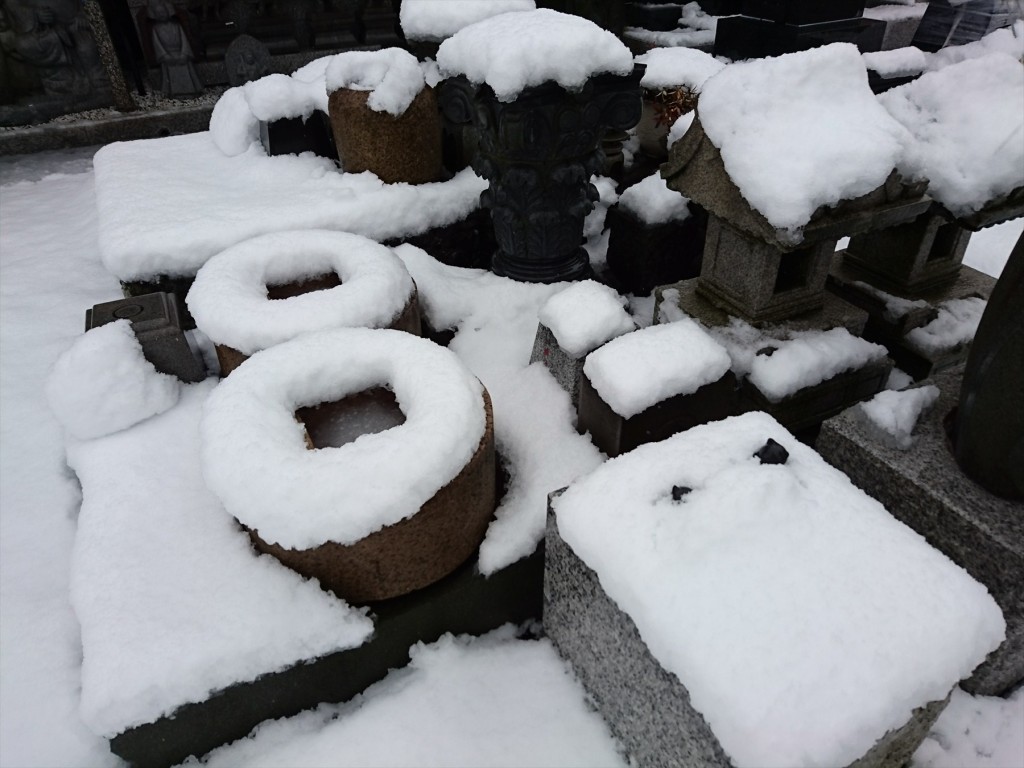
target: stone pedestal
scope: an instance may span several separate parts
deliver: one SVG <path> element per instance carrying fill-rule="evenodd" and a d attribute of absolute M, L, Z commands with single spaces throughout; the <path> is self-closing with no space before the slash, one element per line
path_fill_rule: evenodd
<path fill-rule="evenodd" d="M 698 388 L 695 392 L 669 397 L 631 417 L 624 417 L 617 413 L 599 395 L 585 374 L 580 377 L 580 386 L 577 429 L 581 433 L 589 433 L 594 444 L 608 456 L 613 457 L 625 453 L 642 444 L 661 440 L 700 424 L 719 420 L 737 413 L 737 382 L 733 373 L 729 370 L 719 380 Z"/>
<path fill-rule="evenodd" d="M 179 316 L 177 299 L 173 294 L 158 292 L 99 304 L 86 311 L 85 331 L 125 318 L 130 321 L 134 332 L 142 347 L 144 356 L 158 371 L 174 376 L 186 382 L 201 382 L 207 375 L 200 351 L 193 347 L 185 333 Z"/>
<path fill-rule="evenodd" d="M 309 151 L 335 161 L 338 157 L 328 116 L 319 111 L 314 111 L 308 119 L 298 118 L 281 119 L 269 123 L 264 121 L 260 121 L 260 138 L 262 146 L 268 155 L 298 154 Z"/>
<path fill-rule="evenodd" d="M 587 566 L 559 536 L 555 517 L 549 507 L 545 543 L 544 604 L 544 628 L 563 658 L 567 658 L 605 720 L 636 765 L 681 768 L 731 768 L 732 764 L 702 715 L 693 708 L 687 688 L 654 659 L 632 621 L 605 593 L 595 572 Z M 945 706 L 945 699 L 919 708 L 904 727 L 888 733 L 866 754 L 850 765 L 860 768 L 898 768 L 905 765 Z"/>
<path fill-rule="evenodd" d="M 697 276 L 700 272 L 707 224 L 707 213 L 691 205 L 691 216 L 684 221 L 661 224 L 648 224 L 637 219 L 632 213 L 613 206 L 608 212 L 609 241 L 607 255 L 608 266 L 625 292 L 647 296 L 658 286 Z"/>
<path fill-rule="evenodd" d="M 542 362 L 556 381 L 569 395 L 574 409 L 578 409 L 583 365 L 585 361 L 585 355 L 578 357 L 572 355 L 560 346 L 552 331 L 542 323 L 539 323 L 529 363 Z"/>
<path fill-rule="evenodd" d="M 922 535 L 932 544 L 984 584 L 1002 609 L 1007 625 L 1007 639 L 961 687 L 975 694 L 1000 696 L 1024 681 L 1024 505 L 1000 499 L 966 477 L 954 461 L 943 422 L 958 400 L 962 372 L 958 369 L 937 375 L 933 381 L 940 389 L 940 398 L 934 407 L 918 421 L 911 450 L 901 451 L 879 438 L 850 410 L 824 423 L 815 448 L 827 461 L 847 474 L 855 484 L 885 505 L 890 513 Z"/>
<path fill-rule="evenodd" d="M 636 124 L 641 112 L 639 81 L 643 73 L 639 69 L 629 76 L 599 75 L 590 79 L 579 92 L 570 92 L 551 82 L 525 89 L 513 102 L 502 103 L 488 85 L 473 85 L 463 77 L 448 79 L 441 88 L 441 105 L 446 119 L 455 126 L 472 122 L 478 131 L 479 143 L 473 162 L 474 170 L 491 183 L 480 199 L 491 212 L 498 247 L 490 268 L 497 274 L 528 282 L 552 282 L 581 279 L 589 274 L 589 259 L 582 245 L 584 220 L 598 198 L 597 190 L 589 181 L 592 175 L 603 171 L 606 162 L 600 141 L 607 130 L 625 130 Z"/>

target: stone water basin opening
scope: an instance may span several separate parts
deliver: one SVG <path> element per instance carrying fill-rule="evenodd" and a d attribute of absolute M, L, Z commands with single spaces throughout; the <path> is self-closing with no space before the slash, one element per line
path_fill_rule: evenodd
<path fill-rule="evenodd" d="M 301 408 L 296 411 L 296 417 L 306 429 L 309 443 L 313 449 L 337 447 L 353 442 L 362 435 L 380 433 L 405 423 L 406 418 L 398 404 L 393 392 L 383 387 L 377 387 L 350 395 L 338 400 Z"/>
<path fill-rule="evenodd" d="M 336 287 L 342 284 L 341 278 L 335 272 L 326 272 L 312 277 L 290 282 L 266 284 L 267 298 L 272 301 L 284 300 L 292 297 Z"/>

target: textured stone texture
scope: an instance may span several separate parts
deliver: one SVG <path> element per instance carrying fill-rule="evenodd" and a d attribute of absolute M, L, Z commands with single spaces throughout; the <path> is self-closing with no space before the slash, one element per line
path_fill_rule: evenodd
<path fill-rule="evenodd" d="M 627 419 L 618 414 L 599 395 L 585 374 L 580 377 L 577 430 L 581 433 L 589 433 L 594 444 L 610 457 L 617 456 L 645 443 L 658 441 L 697 425 L 722 419 L 738 413 L 737 382 L 734 374 L 728 370 L 719 380 L 698 388 L 694 393 L 671 396 Z"/>
<path fill-rule="evenodd" d="M 145 357 L 158 371 L 175 376 L 186 382 L 202 381 L 206 376 L 206 369 L 198 350 L 194 349 L 184 333 L 178 311 L 178 303 L 174 294 L 159 292 L 99 304 L 86 311 L 86 331 L 120 319 L 128 319 L 141 346 Z"/>
<path fill-rule="evenodd" d="M 490 399 L 485 390 L 484 400 L 487 416 L 486 431 L 475 454 L 450 483 L 442 488 L 411 517 L 384 528 L 350 545 L 331 542 L 306 550 L 287 549 L 264 541 L 255 530 L 246 528 L 257 550 L 270 555 L 304 576 L 318 578 L 322 587 L 351 603 L 359 604 L 396 597 L 430 585 L 454 571 L 479 547 L 495 507 L 496 485 L 493 416 Z"/>
<path fill-rule="evenodd" d="M 955 464 L 942 421 L 958 401 L 962 369 L 953 369 L 933 378 L 941 393 L 937 404 L 917 422 L 913 447 L 908 452 L 895 449 L 882 440 L 851 409 L 823 423 L 816 447 L 824 458 L 847 474 L 854 483 L 884 504 L 894 516 L 910 526 L 986 586 L 1003 611 L 1007 624 L 1007 639 L 962 686 L 973 694 L 1000 695 L 1024 680 L 1024 505 L 995 497 L 965 476 Z"/>
<path fill-rule="evenodd" d="M 544 596 L 544 628 L 561 655 L 568 660 L 613 733 L 623 744 L 630 758 L 639 766 L 675 768 L 724 768 L 732 765 L 704 718 L 692 707 L 687 690 L 676 676 L 664 670 L 648 651 L 633 622 L 603 591 L 596 573 L 583 563 L 558 535 L 556 518 L 549 506 L 545 543 Z M 851 764 L 851 768 L 899 768 L 906 764 L 949 699 L 930 703 L 915 711 L 908 724 L 885 735 L 861 758 Z"/>
<path fill-rule="evenodd" d="M 434 89 L 425 87 L 400 117 L 372 110 L 366 104 L 368 92 L 345 89 L 335 91 L 329 95 L 329 111 L 338 155 L 344 171 L 356 173 L 370 170 L 386 183 L 406 182 L 416 184 L 438 181 L 441 177 L 441 121 Z"/>
<path fill-rule="evenodd" d="M 846 259 L 837 259 L 829 275 L 826 287 L 829 291 L 866 311 L 868 318 L 862 335 L 867 340 L 884 345 L 896 366 L 918 380 L 934 375 L 965 360 L 970 348 L 970 343 L 932 352 L 922 350 L 904 339 L 908 332 L 933 320 L 937 314 L 936 306 L 946 300 L 972 297 L 989 298 L 996 279 L 969 267 L 961 266 L 952 284 L 923 291 L 912 296 L 902 292 L 893 292 L 894 296 L 927 302 L 928 306 L 910 310 L 907 314 L 894 319 L 885 316 L 885 303 L 882 299 L 858 286 L 856 282 L 868 282 L 858 269 L 852 269 Z"/>
<path fill-rule="evenodd" d="M 608 266 L 625 292 L 646 296 L 657 286 L 699 276 L 706 234 L 707 214 L 701 210 L 694 212 L 684 221 L 653 225 L 640 221 L 631 213 L 616 205 L 609 209 L 607 219 L 609 234 L 607 257 Z"/>
<path fill-rule="evenodd" d="M 570 396 L 574 409 L 578 408 L 579 403 L 580 383 L 585 356 L 574 357 L 560 347 L 551 330 L 539 322 L 531 356 L 530 363 L 542 361 L 556 381 Z"/>

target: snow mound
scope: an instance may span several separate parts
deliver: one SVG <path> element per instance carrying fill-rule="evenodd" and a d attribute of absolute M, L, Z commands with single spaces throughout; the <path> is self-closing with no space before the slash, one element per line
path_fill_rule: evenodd
<path fill-rule="evenodd" d="M 388 248 L 358 235 L 320 230 L 265 234 L 231 247 L 209 260 L 199 271 L 186 300 L 198 327 L 216 343 L 228 345 L 248 356 L 304 333 L 341 327 L 386 327 L 402 312 L 415 288 L 402 262 Z M 267 286 L 306 280 L 331 272 L 341 278 L 341 285 L 278 300 L 267 299 Z"/>
<path fill-rule="evenodd" d="M 667 147 L 670 148 L 680 139 L 684 136 L 691 126 L 696 116 L 696 111 L 691 111 L 682 115 L 674 121 L 668 132 L 667 139 Z"/>
<path fill-rule="evenodd" d="M 905 450 L 910 448 L 913 442 L 912 433 L 920 415 L 933 405 L 939 397 L 939 389 L 932 384 L 898 391 L 886 390 L 875 395 L 872 399 L 859 404 L 862 413 L 873 425 L 890 437 L 899 448 Z"/>
<path fill-rule="evenodd" d="M 614 339 L 587 356 L 583 371 L 599 395 L 618 415 L 629 418 L 672 396 L 691 394 L 702 386 L 717 381 L 730 369 L 730 358 L 725 348 L 711 338 L 699 324 L 687 317 L 672 323 L 648 327 Z"/>
<path fill-rule="evenodd" d="M 701 426 L 610 460 L 554 500 L 559 534 L 597 575 L 604 590 L 633 621 L 651 653 L 667 671 L 677 676 L 736 767 L 849 765 L 887 732 L 908 722 L 915 708 L 941 700 L 1003 641 L 1006 622 L 985 588 L 900 522 L 766 414 L 755 412 Z M 790 453 L 785 465 L 762 464 L 754 455 L 770 437 Z M 673 485 L 692 489 L 673 502 Z"/>
<path fill-rule="evenodd" d="M 971 341 L 974 337 L 987 304 L 986 300 L 976 297 L 970 297 L 962 299 L 951 299 L 937 305 L 938 313 L 934 320 L 923 326 L 913 329 L 907 333 L 905 338 L 913 346 L 928 353 L 933 353 L 953 348 Z"/>
<path fill-rule="evenodd" d="M 551 330 L 560 347 L 575 358 L 581 357 L 613 338 L 620 336 L 635 329 L 635 325 L 624 308 L 626 300 L 613 289 L 590 279 L 575 284 L 551 297 L 541 308 L 538 316 L 541 323 Z"/>
<path fill-rule="evenodd" d="M 398 330 L 340 329 L 307 334 L 263 351 L 248 359 L 217 387 L 206 403 L 201 429 L 203 470 L 209 486 L 232 515 L 267 541 L 291 549 L 309 549 L 330 541 L 347 545 L 411 516 L 460 472 L 477 450 L 486 428 L 482 386 L 450 350 Z M 361 437 L 340 447 L 311 450 L 306 447 L 304 429 L 294 415 L 298 408 L 329 402 L 379 386 L 391 389 L 407 421 L 397 427 Z"/>
<path fill-rule="evenodd" d="M 417 41 L 440 41 L 451 36 L 463 28 L 493 16 L 514 11 L 529 11 L 537 9 L 535 0 L 403 0 L 399 13 L 400 25 L 407 39 Z"/>
<path fill-rule="evenodd" d="M 636 62 L 647 66 L 641 82 L 642 87 L 653 90 L 683 86 L 699 92 L 705 81 L 726 66 L 709 54 L 693 48 L 673 47 L 675 48 L 656 48 L 635 58 Z"/>
<path fill-rule="evenodd" d="M 1024 687 L 1020 687 L 1007 698 L 991 696 L 973 696 L 958 688 L 954 690 L 949 704 L 937 720 L 929 734 L 913 756 L 913 765 L 917 768 L 960 768 L 965 765 L 974 768 L 997 768 L 1024 765 Z"/>
<path fill-rule="evenodd" d="M 68 460 L 83 485 L 83 501 L 77 524 L 71 568 L 71 601 L 82 630 L 81 717 L 92 731 L 107 738 L 170 714 L 183 705 L 204 701 L 217 690 L 360 644 L 372 634 L 373 624 L 365 615 L 267 556 L 256 556 L 248 539 L 204 485 L 199 458 L 199 422 L 202 405 L 215 383 L 210 380 L 184 388 L 178 406 L 129 430 L 92 441 L 69 443 Z"/>
<path fill-rule="evenodd" d="M 464 28 L 442 43 L 436 61 L 446 76 L 464 75 L 473 83 L 490 85 L 499 101 L 513 101 L 523 89 L 551 81 L 568 90 L 580 89 L 589 78 L 602 73 L 629 74 L 633 68 L 633 59 L 629 49 L 610 32 L 583 18 L 546 9 L 500 14 Z"/>
<path fill-rule="evenodd" d="M 666 182 L 659 173 L 655 172 L 622 192 L 618 202 L 619 206 L 630 213 L 637 219 L 650 225 L 659 225 L 686 220 L 690 215 L 687 198 L 673 190 L 669 189 Z"/>
<path fill-rule="evenodd" d="M 396 117 L 402 115 L 425 86 L 424 73 L 415 56 L 400 48 L 390 48 L 377 51 L 350 51 L 338 54 L 332 58 L 326 70 L 325 81 L 327 94 L 343 88 L 369 92 L 367 104 L 373 111 L 386 112 Z"/>
<path fill-rule="evenodd" d="M 494 768 L 505 766 L 617 767 L 626 765 L 600 716 L 586 704 L 586 694 L 548 640 L 515 640 L 508 626 L 480 638 L 444 636 L 433 644 L 412 646 L 409 666 L 393 673 L 350 703 L 325 706 L 289 719 L 263 723 L 251 736 L 209 754 L 203 763 L 211 768 L 245 765 L 254 768 L 307 766 L 324 768 L 443 765 Z"/>
<path fill-rule="evenodd" d="M 171 408 L 178 400 L 181 382 L 175 377 L 159 372 L 145 358 L 141 347 L 128 320 L 118 320 L 90 330 L 78 338 L 57 360 L 46 382 L 46 392 L 51 410 L 70 434 L 79 439 L 92 439 L 120 431 Z"/>
<path fill-rule="evenodd" d="M 883 184 L 892 171 L 900 165 L 911 136 L 879 104 L 868 85 L 866 68 L 855 45 L 839 43 L 773 58 L 734 63 L 709 79 L 704 85 L 696 111 L 708 138 L 721 152 L 726 172 L 752 207 L 795 242 L 816 210 L 869 193 Z"/>
<path fill-rule="evenodd" d="M 912 134 L 916 143 L 912 159 L 914 173 L 929 178 L 929 194 L 956 215 L 969 215 L 1024 184 L 1024 64 L 1009 55 L 996 53 L 977 59 L 970 59 L 924 75 L 912 82 L 881 94 L 878 101 Z"/>
<path fill-rule="evenodd" d="M 862 57 L 867 68 L 878 73 L 882 78 L 892 78 L 919 74 L 926 69 L 928 62 L 928 54 L 913 46 L 888 50 L 862 53 Z"/>

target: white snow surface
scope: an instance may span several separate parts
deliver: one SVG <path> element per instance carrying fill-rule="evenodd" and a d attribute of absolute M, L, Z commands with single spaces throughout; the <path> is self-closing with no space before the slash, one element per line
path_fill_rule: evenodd
<path fill-rule="evenodd" d="M 567 90 L 580 89 L 589 78 L 602 73 L 627 74 L 633 70 L 633 58 L 628 48 L 614 35 L 583 18 L 546 9 L 500 14 L 463 28 L 441 44 L 436 58 L 442 73 L 448 76 L 464 75 L 473 83 L 490 85 L 500 102 L 512 101 L 526 88 L 553 81 Z"/>
<path fill-rule="evenodd" d="M 128 320 L 118 320 L 85 332 L 58 359 L 46 383 L 46 392 L 50 407 L 59 420 L 72 436 L 82 439 L 96 438 L 122 430 L 172 407 L 179 400 L 180 382 L 177 378 L 157 371 L 143 355 L 142 348 Z"/>
<path fill-rule="evenodd" d="M 914 756 L 912 768 L 1005 768 L 1024 765 L 1024 688 L 1019 688 L 1007 698 L 980 696 L 972 696 L 959 688 L 953 691 L 951 700 Z"/>
<path fill-rule="evenodd" d="M 693 48 L 674 47 L 672 48 L 656 48 L 636 57 L 635 61 L 647 66 L 640 86 L 649 89 L 673 88 L 683 86 L 699 92 L 707 79 L 721 70 L 726 66 L 709 54 Z"/>
<path fill-rule="evenodd" d="M 864 195 L 879 187 L 903 160 L 910 134 L 883 109 L 868 86 L 866 67 L 854 45 L 838 43 L 802 52 L 731 64 L 705 83 L 697 107 L 699 119 L 710 141 L 720 150 L 726 171 L 745 199 L 793 244 L 802 241 L 801 231 L 817 209 Z"/>
<path fill-rule="evenodd" d="M 186 301 L 199 329 L 217 343 L 227 345 L 247 355 L 307 332 L 342 327 L 386 327 L 404 310 L 415 289 L 405 266 L 388 247 L 358 235 L 322 230 L 305 230 L 264 234 L 233 246 L 210 259 L 198 272 Z M 342 280 L 340 285 L 283 299 L 269 300 L 266 286 L 308 280 L 332 272 Z"/>
<path fill-rule="evenodd" d="M 377 240 L 409 236 L 458 221 L 477 208 L 486 182 L 467 169 L 446 182 L 411 185 L 403 183 L 385 184 L 372 173 L 339 173 L 332 161 L 309 154 L 268 156 L 256 145 L 239 155 L 227 158 L 214 144 L 209 133 L 194 134 L 111 144 L 98 151 L 94 160 L 100 248 L 104 266 L 121 280 L 150 280 L 159 275 L 193 276 L 211 256 L 237 243 L 260 234 L 301 229 L 325 229 L 347 231 Z"/>
<path fill-rule="evenodd" d="M 904 450 L 909 449 L 913 443 L 913 431 L 919 417 L 935 403 L 939 396 L 939 389 L 932 384 L 895 391 L 890 389 L 880 392 L 868 401 L 860 403 L 859 407 L 865 416 L 872 424 L 890 437 L 898 447 Z"/>
<path fill-rule="evenodd" d="M 970 297 L 962 299 L 950 299 L 937 305 L 938 314 L 934 320 L 923 326 L 913 329 L 906 334 L 905 338 L 913 346 L 928 353 L 932 353 L 950 349 L 969 342 L 973 339 L 987 303 L 984 299 L 977 297 Z"/>
<path fill-rule="evenodd" d="M 665 669 L 678 677 L 737 768 L 847 765 L 862 755 L 885 733 L 906 723 L 915 708 L 943 698 L 1004 638 L 1005 621 L 987 590 L 910 530 L 766 414 L 755 412 L 694 428 L 613 459 L 571 486 L 554 504 L 560 536 L 599 577 L 603 589 L 635 623 L 647 647 Z M 754 455 L 770 437 L 790 452 L 785 465 L 762 465 Z M 679 503 L 672 500 L 672 486 L 692 488 Z"/>
<path fill-rule="evenodd" d="M 691 111 L 682 115 L 674 121 L 670 128 L 666 139 L 668 148 L 670 148 L 680 139 L 684 136 L 691 126 L 696 116 L 696 111 Z"/>
<path fill-rule="evenodd" d="M 882 51 L 863 52 L 862 57 L 867 68 L 876 72 L 884 78 L 898 77 L 919 74 L 926 69 L 928 61 L 928 54 L 912 46 Z"/>
<path fill-rule="evenodd" d="M 670 397 L 693 393 L 702 386 L 715 382 L 729 370 L 730 358 L 725 348 L 717 342 L 696 322 L 687 317 L 673 323 L 651 326 L 614 339 L 587 356 L 583 370 L 596 391 L 616 414 L 629 418 Z"/>
<path fill-rule="evenodd" d="M 911 300 L 888 293 L 868 283 L 861 281 L 855 281 L 851 284 L 856 286 L 859 290 L 880 300 L 884 303 L 883 317 L 893 323 L 905 316 L 914 309 L 923 309 L 929 307 L 929 303 L 921 299 Z"/>
<path fill-rule="evenodd" d="M 929 69 L 937 69 L 969 59 L 985 57 L 993 53 L 1004 53 L 1018 59 L 1024 56 L 1024 19 L 1018 19 L 1012 26 L 995 30 L 979 40 L 962 45 L 943 48 L 929 55 Z"/>
<path fill-rule="evenodd" d="M 915 144 L 909 166 L 915 174 L 929 178 L 929 194 L 956 215 L 969 215 L 1024 184 L 1024 63 L 1001 52 L 980 58 L 966 60 L 923 75 L 914 81 L 881 94 L 878 101 L 914 136 Z"/>
<path fill-rule="evenodd" d="M 223 380 L 207 401 L 201 426 L 203 471 L 208 486 L 233 516 L 268 542 L 294 549 L 310 549 L 329 541 L 348 545 L 413 515 L 464 468 L 478 448 L 485 431 L 486 419 L 482 385 L 452 352 L 428 340 L 395 330 L 347 328 L 305 334 L 252 356 Z M 383 432 L 365 434 L 342 446 L 311 450 L 305 444 L 305 431 L 294 415 L 298 408 L 335 400 L 379 386 L 390 389 L 407 421 Z"/>
<path fill-rule="evenodd" d="M 493 16 L 509 12 L 536 10 L 535 0 L 403 0 L 399 14 L 400 25 L 407 39 L 417 41 L 440 41 L 451 36 L 463 28 Z"/>
<path fill-rule="evenodd" d="M 295 768 L 369 768 L 389 766 L 463 766 L 475 768 L 528 767 L 624 768 L 626 764 L 598 714 L 584 703 L 584 691 L 549 640 L 516 640 L 508 626 L 479 638 L 444 636 L 434 644 L 412 646 L 410 666 L 392 673 L 348 704 L 321 707 L 293 718 L 262 724 L 251 736 L 211 753 L 202 764 L 210 767 Z"/>
<path fill-rule="evenodd" d="M 338 650 L 358 646 L 373 632 L 370 619 L 271 558 L 255 555 L 247 537 L 202 483 L 199 455 L 199 412 L 215 382 L 186 386 L 176 407 L 130 429 L 97 440 L 68 443 L 68 461 L 82 482 L 83 498 L 72 557 L 71 598 L 82 632 L 81 718 L 95 733 L 108 738 L 130 727 L 151 722 L 185 704 L 206 700 L 214 691 Z"/>
<path fill-rule="evenodd" d="M 576 358 L 583 357 L 597 347 L 614 338 L 634 330 L 635 325 L 625 309 L 626 299 L 618 294 L 614 289 L 591 280 L 585 280 L 574 284 L 554 295 L 540 308 L 538 316 L 540 322 L 551 330 L 560 347 L 570 355 Z"/>
<path fill-rule="evenodd" d="M 668 188 L 666 180 L 656 172 L 624 190 L 619 198 L 618 205 L 629 212 L 637 219 L 650 225 L 659 225 L 675 222 L 681 222 L 689 217 L 688 199 L 677 192 Z"/>
<path fill-rule="evenodd" d="M 341 89 L 368 91 L 367 106 L 374 111 L 386 112 L 396 117 L 402 116 L 425 86 L 424 72 L 415 56 L 399 47 L 373 51 L 348 51 L 335 55 L 329 62 L 325 75 L 326 90 L 328 94 Z"/>

